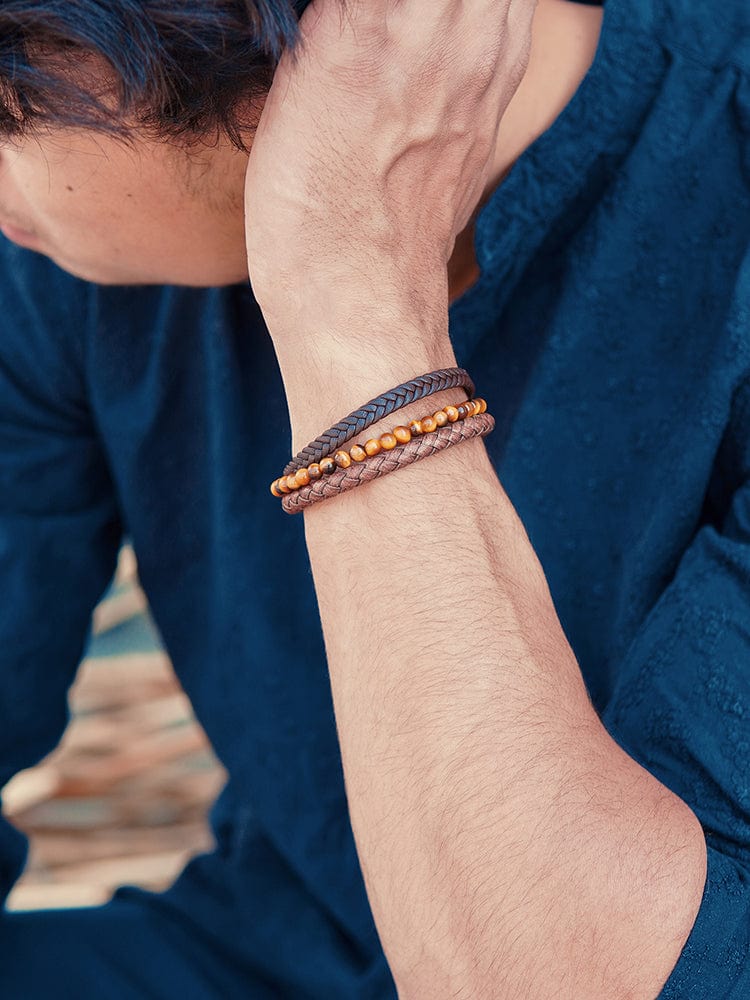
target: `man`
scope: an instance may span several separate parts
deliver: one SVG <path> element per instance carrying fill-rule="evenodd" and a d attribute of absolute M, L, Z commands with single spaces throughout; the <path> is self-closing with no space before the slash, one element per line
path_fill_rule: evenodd
<path fill-rule="evenodd" d="M 528 70 L 508 106 L 524 57 L 529 7 L 504 4 L 491 31 L 492 5 L 433 4 L 430 20 L 412 4 L 309 8 L 300 60 L 282 56 L 248 159 L 241 146 L 253 128 L 252 80 L 232 75 L 254 29 L 283 42 L 288 25 L 278 8 L 248 20 L 245 5 L 128 5 L 8 3 L 0 20 L 7 104 L 0 203 L 7 235 L 90 282 L 221 284 L 251 277 L 252 285 L 210 290 L 98 287 L 73 280 L 38 256 L 4 247 L 1 417 L 3 623 L 2 758 L 7 777 L 54 745 L 91 607 L 107 581 L 123 526 L 134 541 L 145 588 L 180 677 L 231 778 L 213 813 L 218 851 L 196 860 L 163 896 L 122 889 L 106 908 L 2 917 L 0 965 L 8 996 L 386 997 L 462 997 L 741 996 L 748 988 L 745 789 L 750 527 L 748 523 L 748 205 L 741 123 L 749 113 L 747 12 L 730 3 L 714 21 L 674 3 L 656 20 L 649 4 L 608 3 L 607 13 L 549 0 L 537 7 Z M 326 640 L 325 654 L 299 519 L 285 519 L 266 490 L 291 451 L 284 429 L 288 402 L 295 448 L 374 392 L 456 358 L 474 372 L 499 424 L 485 446 L 475 440 L 306 513 L 307 542 Z M 22 860 L 17 837 L 5 826 L 2 856 L 9 886 Z M 124 107 L 126 136 L 105 134 Z M 705 240 L 722 240 L 709 267 Z"/>

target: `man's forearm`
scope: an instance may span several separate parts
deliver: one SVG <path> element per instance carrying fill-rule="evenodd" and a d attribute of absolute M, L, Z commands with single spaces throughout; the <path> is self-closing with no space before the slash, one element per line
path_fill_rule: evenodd
<path fill-rule="evenodd" d="M 578 666 L 557 618 L 543 571 L 480 441 L 474 440 L 314 508 L 305 515 L 307 540 L 322 619 L 352 823 L 373 912 L 402 999 L 656 996 L 676 961 L 695 918 L 705 879 L 705 844 L 698 821 L 688 807 L 623 752 L 603 729 L 590 703 Z M 447 337 L 426 330 L 417 335 L 374 332 L 368 340 L 354 331 L 359 312 L 341 295 L 326 338 L 318 328 L 277 336 L 297 448 L 342 413 L 405 378 L 454 361 Z M 449 391 L 398 414 L 398 424 L 454 400 L 459 394 Z"/>

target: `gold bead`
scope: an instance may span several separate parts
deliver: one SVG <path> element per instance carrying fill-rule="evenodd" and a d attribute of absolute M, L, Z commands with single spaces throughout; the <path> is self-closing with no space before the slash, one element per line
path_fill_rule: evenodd
<path fill-rule="evenodd" d="M 310 476 L 307 467 L 299 469 L 295 474 L 295 478 L 296 482 L 298 488 L 308 485 L 310 481 Z"/>
<path fill-rule="evenodd" d="M 399 426 L 395 427 L 392 432 L 397 441 L 402 444 L 408 443 L 411 439 L 411 432 L 409 428 L 400 424 Z"/>
<path fill-rule="evenodd" d="M 351 448 L 349 453 L 352 459 L 356 462 L 361 462 L 367 457 L 367 453 L 363 447 L 359 445 L 355 445 Z"/>
<path fill-rule="evenodd" d="M 421 420 L 422 433 L 430 433 L 436 430 L 437 424 L 435 418 L 432 416 L 427 416 Z"/>
<path fill-rule="evenodd" d="M 274 497 L 280 498 L 283 494 L 278 487 L 278 480 L 274 480 L 270 486 L 270 490 Z"/>
<path fill-rule="evenodd" d="M 345 469 L 351 465 L 351 458 L 348 451 L 342 449 L 335 452 L 333 459 L 337 467 Z"/>
<path fill-rule="evenodd" d="M 320 461 L 320 466 L 322 474 L 328 475 L 334 472 L 336 468 L 336 464 L 331 456 L 327 456 Z"/>
<path fill-rule="evenodd" d="M 452 423 L 458 420 L 458 411 L 457 407 L 453 405 L 449 405 L 444 408 L 448 421 Z"/>
<path fill-rule="evenodd" d="M 374 438 L 369 440 L 364 444 L 364 449 L 368 457 L 369 456 L 373 456 L 378 454 L 381 450 L 381 445 L 379 440 Z"/>
<path fill-rule="evenodd" d="M 445 426 L 448 422 L 448 417 L 444 410 L 440 410 L 433 413 L 433 418 L 437 426 L 441 427 Z"/>
<path fill-rule="evenodd" d="M 320 466 L 318 463 L 313 463 L 306 467 L 311 480 L 315 480 L 320 479 L 323 473 Z"/>
<path fill-rule="evenodd" d="M 391 433 L 386 433 L 381 436 L 379 440 L 381 447 L 385 450 L 390 450 L 396 447 L 398 442 L 396 437 Z"/>
<path fill-rule="evenodd" d="M 415 419 L 410 422 L 408 426 L 412 436 L 417 436 L 423 433 L 422 427 L 422 423 L 419 419 Z"/>

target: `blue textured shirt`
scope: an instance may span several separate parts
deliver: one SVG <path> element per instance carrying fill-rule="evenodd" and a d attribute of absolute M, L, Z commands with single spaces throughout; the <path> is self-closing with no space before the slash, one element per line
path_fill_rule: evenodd
<path fill-rule="evenodd" d="M 750 84 L 750 8 L 746 1 L 610 0 L 594 65 L 554 125 L 525 152 L 480 214 L 475 242 L 482 278 L 451 307 L 451 330 L 459 362 L 472 372 L 498 421 L 486 447 L 545 569 L 553 600 L 597 709 L 614 739 L 698 813 L 708 844 L 708 880 L 696 924 L 661 996 L 689 1000 L 750 997 Z M 282 384 L 262 318 L 247 287 L 209 290 L 95 288 L 68 277 L 42 258 L 3 243 L 0 257 L 0 784 L 54 747 L 67 717 L 65 695 L 82 651 L 92 607 L 109 580 L 123 531 L 133 539 L 145 590 L 180 679 L 231 778 L 211 815 L 218 849 L 194 860 L 166 894 L 123 888 L 107 906 L 89 912 L 0 916 L 0 980 L 8 997 L 102 997 L 388 1000 L 396 995 L 370 913 L 350 828 L 320 627 L 300 519 L 285 516 L 267 488 L 288 457 L 290 441 Z M 0 881 L 5 894 L 23 865 L 24 840 L 4 823 L 0 828 Z"/>

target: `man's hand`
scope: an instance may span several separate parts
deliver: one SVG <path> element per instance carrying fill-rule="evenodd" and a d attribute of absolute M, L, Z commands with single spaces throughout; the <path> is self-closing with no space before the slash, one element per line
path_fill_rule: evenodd
<path fill-rule="evenodd" d="M 371 286 L 374 297 L 382 299 L 384 283 L 390 283 L 389 293 L 417 300 L 436 319 L 430 328 L 444 327 L 445 290 L 439 287 L 457 235 L 465 227 L 487 183 L 499 122 L 526 69 L 535 0 L 340 0 L 315 1 L 300 18 L 301 44 L 281 59 L 253 144 L 247 176 L 246 199 L 248 265 L 254 291 L 268 319 L 283 314 L 284 322 L 271 326 L 275 341 L 309 303 L 312 284 L 323 296 L 330 287 Z"/>

